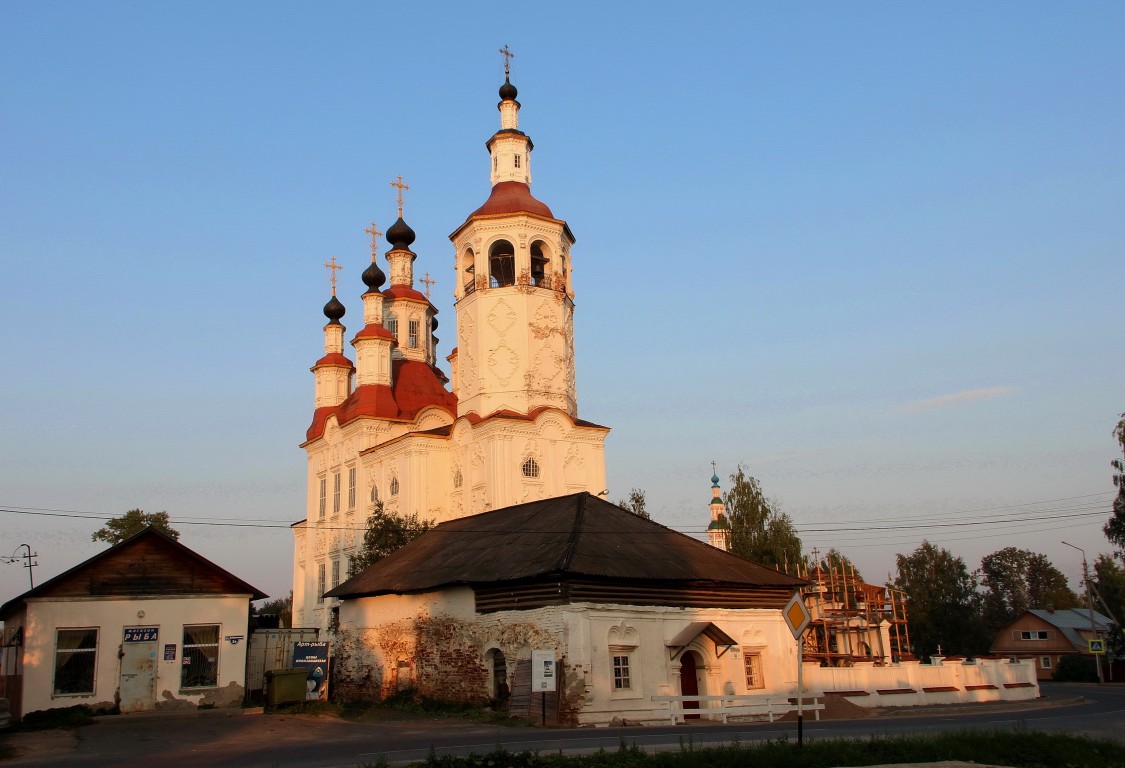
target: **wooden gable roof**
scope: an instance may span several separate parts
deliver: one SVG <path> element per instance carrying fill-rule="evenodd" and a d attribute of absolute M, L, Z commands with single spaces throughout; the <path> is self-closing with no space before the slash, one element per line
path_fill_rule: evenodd
<path fill-rule="evenodd" d="M 734 588 L 779 590 L 785 598 L 804 581 L 734 556 L 696 539 L 640 517 L 586 492 L 528 503 L 445 522 L 327 593 L 331 597 L 354 598 L 384 594 L 418 593 L 462 584 L 476 588 L 538 580 L 567 579 L 658 586 L 714 585 Z"/>
<path fill-rule="evenodd" d="M 0 606 L 0 619 L 4 619 L 19 610 L 30 597 L 86 597 L 233 594 L 247 594 L 252 599 L 261 599 L 267 595 L 151 526 Z"/>

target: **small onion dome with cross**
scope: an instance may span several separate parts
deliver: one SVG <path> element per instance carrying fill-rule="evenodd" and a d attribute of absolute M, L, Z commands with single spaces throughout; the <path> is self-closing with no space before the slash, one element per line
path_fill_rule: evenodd
<path fill-rule="evenodd" d="M 339 301 L 337 297 L 333 294 L 329 301 L 324 306 L 323 313 L 329 320 L 330 324 L 339 325 L 341 318 L 345 315 L 346 310 L 343 304 Z"/>
<path fill-rule="evenodd" d="M 385 235 L 387 242 L 390 243 L 392 249 L 399 250 L 410 250 L 410 245 L 416 240 L 416 233 L 405 222 L 401 215 L 387 231 Z"/>
<path fill-rule="evenodd" d="M 361 276 L 362 281 L 368 288 L 368 292 L 377 292 L 386 283 L 386 276 L 373 259 L 371 263 L 364 271 Z"/>

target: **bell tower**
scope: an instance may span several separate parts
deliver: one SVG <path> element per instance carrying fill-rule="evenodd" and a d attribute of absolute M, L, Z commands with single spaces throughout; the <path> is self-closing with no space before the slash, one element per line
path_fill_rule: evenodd
<path fill-rule="evenodd" d="M 532 140 L 519 127 L 520 106 L 506 61 L 504 83 L 499 90 L 500 129 L 485 143 L 490 156 L 491 195 L 450 237 L 456 252 L 455 296 L 458 334 L 457 350 L 450 357 L 459 416 L 474 414 L 481 418 L 504 410 L 526 415 L 542 407 L 556 407 L 574 418 L 578 415 L 575 379 L 570 247 L 576 242 L 566 222 L 555 217 L 549 207 L 530 194 Z"/>

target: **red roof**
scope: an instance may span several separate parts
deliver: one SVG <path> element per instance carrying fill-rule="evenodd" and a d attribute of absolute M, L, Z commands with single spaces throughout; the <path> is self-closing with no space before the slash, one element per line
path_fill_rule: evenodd
<path fill-rule="evenodd" d="M 372 323 L 367 325 L 354 337 L 353 341 L 362 339 L 375 338 L 389 339 L 395 341 L 394 335 L 381 325 Z"/>
<path fill-rule="evenodd" d="M 424 294 L 414 289 L 404 285 L 394 285 L 382 292 L 385 297 L 389 299 L 410 299 L 429 304 L 429 301 Z"/>
<path fill-rule="evenodd" d="M 535 198 L 531 193 L 528 185 L 521 182 L 511 181 L 503 181 L 494 185 L 487 201 L 482 206 L 472 213 L 469 217 L 518 213 L 527 213 L 555 219 L 548 206 Z"/>
<path fill-rule="evenodd" d="M 322 436 L 328 416 L 335 415 L 340 427 L 359 417 L 368 417 L 401 420 L 411 420 L 424 408 L 434 406 L 442 408 L 455 417 L 457 410 L 457 398 L 445 388 L 437 370 L 423 362 L 397 359 L 393 364 L 393 389 L 385 385 L 365 385 L 357 387 L 339 406 L 318 408 L 314 413 L 313 421 L 306 433 L 306 440 L 310 441 Z"/>
<path fill-rule="evenodd" d="M 341 353 L 328 353 L 316 362 L 311 370 L 321 367 L 335 366 L 337 367 L 354 368 L 353 362 Z"/>

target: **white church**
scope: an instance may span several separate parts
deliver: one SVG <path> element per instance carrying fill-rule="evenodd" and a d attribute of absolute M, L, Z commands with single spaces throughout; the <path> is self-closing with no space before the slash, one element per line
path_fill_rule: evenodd
<path fill-rule="evenodd" d="M 349 558 L 362 540 L 361 530 L 378 500 L 388 512 L 438 523 L 519 503 L 584 491 L 600 493 L 606 488 L 604 446 L 608 428 L 579 419 L 576 393 L 571 248 L 575 241 L 568 225 L 530 193 L 532 140 L 519 129 L 517 91 L 507 79 L 500 91 L 500 128 L 489 141 L 491 195 L 449 235 L 454 247 L 457 346 L 448 357 L 452 382 L 438 367 L 436 308 L 414 286 L 414 232 L 403 220 L 399 186 L 399 219 L 386 231 L 389 280 L 376 262 L 376 231 L 372 227 L 372 263 L 363 273 L 363 327 L 350 340 L 354 355 L 346 353 L 343 303 L 334 294 L 323 310 L 326 316 L 324 356 L 315 362 L 315 411 L 303 445 L 308 455 L 307 517 L 294 526 L 293 625 L 327 629 L 335 602 L 323 595 L 347 577 Z"/>
<path fill-rule="evenodd" d="M 349 340 L 355 355 L 345 353 L 344 306 L 334 293 L 326 305 L 325 354 L 315 363 L 315 411 L 303 445 L 308 455 L 307 519 L 294 524 L 293 626 L 318 628 L 332 640 L 335 694 L 342 699 L 377 699 L 405 689 L 434 698 L 505 704 L 512 714 L 570 724 L 605 724 L 620 718 L 646 723 L 693 716 L 724 717 L 729 706 L 760 707 L 762 701 L 787 702 L 797 689 L 798 651 L 792 632 L 805 581 L 728 554 L 730 536 L 717 476 L 713 477 L 708 544 L 604 502 L 606 427 L 579 419 L 575 386 L 573 236 L 568 225 L 530 193 L 532 140 L 519 129 L 517 91 L 507 76 L 499 91 L 500 128 L 489 140 L 491 194 L 450 236 L 454 249 L 457 346 L 448 357 L 450 379 L 437 367 L 436 309 L 414 286 L 414 233 L 403 220 L 399 178 L 399 219 L 386 231 L 388 277 L 377 264 L 377 232 L 372 225 L 372 263 L 363 273 L 363 328 Z M 865 668 L 821 669 L 815 660 L 813 688 L 871 705 L 894 693 L 901 705 L 1035 696 L 1033 672 L 1015 664 L 920 668 L 917 661 Z M 346 575 L 368 517 L 380 502 L 388 513 L 436 522 L 437 527 L 349 579 Z"/>

